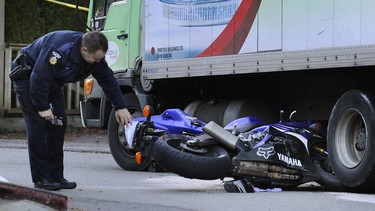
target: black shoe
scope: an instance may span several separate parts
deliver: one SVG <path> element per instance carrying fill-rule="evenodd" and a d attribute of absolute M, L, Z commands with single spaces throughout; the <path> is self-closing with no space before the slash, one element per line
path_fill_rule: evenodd
<path fill-rule="evenodd" d="M 225 181 L 224 184 L 224 188 L 226 192 L 233 193 L 240 193 L 240 191 L 236 185 L 235 186 L 234 181 Z"/>
<path fill-rule="evenodd" d="M 67 180 L 63 178 L 59 178 L 61 179 L 57 179 L 56 182 L 60 184 L 60 188 L 63 189 L 73 189 L 77 187 L 75 186 L 77 186 L 75 182 L 70 182 Z"/>
<path fill-rule="evenodd" d="M 39 181 L 34 183 L 34 187 L 37 188 L 53 191 L 56 191 L 61 189 L 61 187 L 60 183 L 54 182 L 52 182 L 46 179 L 41 180 L 43 181 Z"/>
<path fill-rule="evenodd" d="M 228 181 L 224 182 L 224 188 L 227 192 L 234 193 L 253 193 L 254 191 L 254 189 L 251 183 L 245 179 L 240 179 L 238 180 Z"/>

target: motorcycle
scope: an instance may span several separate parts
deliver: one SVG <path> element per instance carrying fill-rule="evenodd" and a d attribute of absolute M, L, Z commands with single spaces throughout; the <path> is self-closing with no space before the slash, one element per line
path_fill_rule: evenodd
<path fill-rule="evenodd" d="M 253 192 L 254 187 L 263 188 L 275 188 L 292 189 L 302 184 L 314 181 L 331 190 L 344 190 L 344 188 L 334 175 L 329 162 L 325 137 L 327 122 L 323 121 L 283 121 L 281 117 L 279 123 L 266 124 L 255 117 L 245 117 L 234 120 L 223 128 L 214 122 L 205 123 L 189 115 L 178 109 L 168 109 L 160 115 L 145 115 L 148 117 L 135 118 L 132 125 L 124 129 L 125 138 L 122 144 L 128 148 L 137 150 L 134 157 L 137 164 L 143 168 L 152 164 L 187 178 L 207 180 L 223 179 L 229 177 L 234 179 L 224 183 L 225 189 L 229 192 Z M 294 111 L 289 118 L 292 119 Z"/>
<path fill-rule="evenodd" d="M 188 115 L 179 109 L 167 109 L 160 115 L 150 115 L 153 114 L 153 110 L 151 106 L 146 106 L 143 110 L 143 117 L 134 118 L 131 124 L 122 128 L 120 126 L 117 138 L 109 138 L 109 146 L 113 157 L 117 164 L 125 170 L 130 171 L 165 171 L 154 160 L 152 157 L 152 152 L 153 146 L 157 139 L 162 136 L 168 134 L 177 134 L 194 135 L 203 133 L 202 127 L 206 124 L 194 117 Z"/>

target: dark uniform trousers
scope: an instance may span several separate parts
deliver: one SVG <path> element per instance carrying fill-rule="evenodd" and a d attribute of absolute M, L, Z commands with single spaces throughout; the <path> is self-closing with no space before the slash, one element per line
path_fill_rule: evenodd
<path fill-rule="evenodd" d="M 12 82 L 23 113 L 26 127 L 26 132 L 28 143 L 29 156 L 31 172 L 33 182 L 41 181 L 43 179 L 53 180 L 56 179 L 63 178 L 63 145 L 66 128 L 67 119 L 65 109 L 65 101 L 62 87 L 56 83 L 52 83 L 49 90 L 49 101 L 53 109 L 53 113 L 55 116 L 62 117 L 63 125 L 55 125 L 41 117 L 33 105 L 29 93 L 29 77 L 14 81 Z M 16 64 L 12 63 L 12 67 Z"/>

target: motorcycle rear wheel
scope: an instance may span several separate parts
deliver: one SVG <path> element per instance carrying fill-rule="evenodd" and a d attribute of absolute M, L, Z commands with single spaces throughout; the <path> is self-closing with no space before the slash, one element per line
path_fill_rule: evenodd
<path fill-rule="evenodd" d="M 186 136 L 178 134 L 170 134 L 159 138 L 155 143 L 153 149 L 153 156 L 155 161 L 162 167 L 183 177 L 194 179 L 211 180 L 219 179 L 228 176 L 231 168 L 231 160 L 229 155 L 226 150 L 219 146 L 215 145 L 205 147 L 207 152 L 199 154 L 184 150 L 180 145 L 180 143 L 184 143 L 190 138 Z"/>

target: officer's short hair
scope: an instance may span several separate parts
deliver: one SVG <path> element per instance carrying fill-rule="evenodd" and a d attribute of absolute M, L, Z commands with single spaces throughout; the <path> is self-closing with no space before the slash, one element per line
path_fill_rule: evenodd
<path fill-rule="evenodd" d="M 94 53 L 99 50 L 102 50 L 103 52 L 107 52 L 108 48 L 108 41 L 105 35 L 102 33 L 98 31 L 91 31 L 86 33 L 85 33 L 82 38 L 82 47 L 86 47 L 87 48 L 89 53 Z"/>

